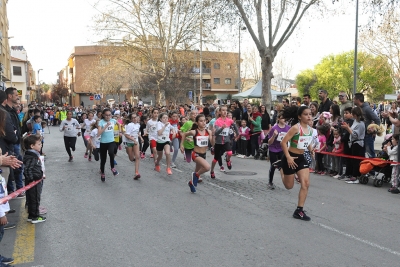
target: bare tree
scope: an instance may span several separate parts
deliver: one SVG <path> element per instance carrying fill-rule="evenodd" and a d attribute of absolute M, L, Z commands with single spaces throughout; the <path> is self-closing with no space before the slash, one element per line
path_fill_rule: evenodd
<path fill-rule="evenodd" d="M 233 4 L 235 5 L 253 40 L 257 48 L 261 60 L 262 82 L 262 102 L 267 105 L 267 110 L 271 109 L 271 80 L 273 76 L 272 70 L 274 61 L 280 48 L 283 46 L 293 33 L 308 10 L 312 7 L 315 9 L 322 9 L 324 5 L 322 0 L 297 1 L 287 0 L 233 0 Z M 253 17 L 255 21 L 253 25 Z"/>
<path fill-rule="evenodd" d="M 276 86 L 278 89 L 278 91 L 284 92 L 289 88 L 292 83 L 290 78 L 291 78 L 293 68 L 291 63 L 287 60 L 285 55 L 284 54 L 279 57 L 278 57 L 274 63 L 275 72 L 274 73 L 274 77 L 272 80 L 272 84 Z"/>
<path fill-rule="evenodd" d="M 243 74 L 244 80 L 253 80 L 254 83 L 257 83 L 261 78 L 261 61 L 258 52 L 255 48 L 254 48 L 244 53 L 243 60 Z"/>

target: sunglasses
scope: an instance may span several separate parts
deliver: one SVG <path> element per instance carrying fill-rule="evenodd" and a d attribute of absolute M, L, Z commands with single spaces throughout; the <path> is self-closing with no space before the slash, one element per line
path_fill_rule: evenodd
<path fill-rule="evenodd" d="M 346 97 L 343 95 L 339 95 L 339 97 Z"/>

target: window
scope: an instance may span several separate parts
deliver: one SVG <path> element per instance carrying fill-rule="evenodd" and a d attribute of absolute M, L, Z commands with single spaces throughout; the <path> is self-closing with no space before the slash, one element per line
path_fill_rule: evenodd
<path fill-rule="evenodd" d="M 214 84 L 220 84 L 220 78 L 214 78 Z"/>
<path fill-rule="evenodd" d="M 226 67 L 227 70 L 230 70 L 231 68 L 231 64 L 227 64 Z"/>
<path fill-rule="evenodd" d="M 214 63 L 214 69 L 220 69 L 220 64 L 218 63 Z"/>
<path fill-rule="evenodd" d="M 231 78 L 225 78 L 225 84 L 231 84 Z"/>
<path fill-rule="evenodd" d="M 17 66 L 13 66 L 13 75 L 18 76 L 22 76 L 22 71 L 21 67 Z"/>

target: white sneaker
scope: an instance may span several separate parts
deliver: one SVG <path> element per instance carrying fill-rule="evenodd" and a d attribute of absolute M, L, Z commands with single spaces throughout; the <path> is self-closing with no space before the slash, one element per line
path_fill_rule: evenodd
<path fill-rule="evenodd" d="M 240 154 L 235 155 L 239 158 L 243 156 Z"/>
<path fill-rule="evenodd" d="M 236 157 L 240 158 L 244 158 L 246 156 L 244 155 L 239 155 Z"/>
<path fill-rule="evenodd" d="M 245 158 L 252 159 L 255 157 L 251 155 Z"/>
<path fill-rule="evenodd" d="M 170 168 L 176 168 L 176 166 L 172 161 L 170 166 L 172 167 Z"/>
<path fill-rule="evenodd" d="M 337 179 L 342 176 L 338 174 L 334 176 L 333 177 L 333 178 Z"/>

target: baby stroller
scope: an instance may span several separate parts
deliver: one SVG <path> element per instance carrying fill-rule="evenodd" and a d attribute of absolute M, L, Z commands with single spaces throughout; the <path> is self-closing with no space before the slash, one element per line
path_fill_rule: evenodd
<path fill-rule="evenodd" d="M 266 160 L 268 157 L 268 136 L 266 136 L 262 142 L 259 147 L 258 151 L 257 155 L 258 154 L 260 160 Z"/>
<path fill-rule="evenodd" d="M 372 159 L 368 159 L 361 161 L 360 166 L 360 173 L 362 174 L 358 181 L 362 184 L 367 184 L 370 178 L 374 179 L 373 185 L 376 187 L 381 187 L 385 183 L 390 183 L 391 179 L 392 170 L 391 161 L 388 161 L 388 156 L 386 152 L 382 151 L 377 154 L 377 158 Z M 368 174 L 372 171 L 375 171 L 375 175 Z M 380 179 L 378 176 L 379 174 L 384 174 Z"/>

